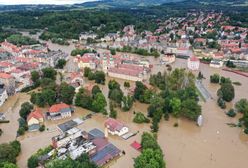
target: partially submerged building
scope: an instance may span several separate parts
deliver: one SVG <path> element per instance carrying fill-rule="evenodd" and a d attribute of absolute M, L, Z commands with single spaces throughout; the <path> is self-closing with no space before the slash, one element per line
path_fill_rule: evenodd
<path fill-rule="evenodd" d="M 109 133 L 113 135 L 116 135 L 121 136 L 129 132 L 129 128 L 124 124 L 121 122 L 117 120 L 112 118 L 108 118 L 105 122 L 105 126 L 108 130 Z"/>
<path fill-rule="evenodd" d="M 71 113 L 73 112 L 72 108 L 68 105 L 64 103 L 60 103 L 58 104 L 52 105 L 47 113 L 47 118 L 51 120 L 56 120 L 65 118 L 70 117 L 71 117 Z"/>

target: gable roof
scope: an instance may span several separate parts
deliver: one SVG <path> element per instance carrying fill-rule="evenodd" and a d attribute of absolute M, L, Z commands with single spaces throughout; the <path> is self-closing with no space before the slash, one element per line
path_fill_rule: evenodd
<path fill-rule="evenodd" d="M 43 115 L 40 109 L 36 108 L 35 110 L 28 115 L 27 120 L 28 121 L 33 118 L 37 119 L 38 120 L 43 118 Z"/>
<path fill-rule="evenodd" d="M 0 73 L 0 78 L 7 79 L 13 78 L 12 77 L 12 75 L 5 73 Z"/>
<path fill-rule="evenodd" d="M 61 104 L 56 104 L 50 107 L 49 112 L 52 113 L 60 112 L 62 109 L 70 108 L 70 106 L 64 103 L 59 103 Z"/>
<path fill-rule="evenodd" d="M 105 126 L 108 126 L 108 130 L 109 129 L 112 131 L 119 131 L 124 127 L 126 126 L 123 124 L 123 123 L 112 118 L 108 118 L 105 122 Z"/>

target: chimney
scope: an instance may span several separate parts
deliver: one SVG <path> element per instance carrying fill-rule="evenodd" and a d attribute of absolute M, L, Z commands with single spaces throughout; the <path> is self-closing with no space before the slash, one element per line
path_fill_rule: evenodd
<path fill-rule="evenodd" d="M 105 135 L 105 138 L 108 138 L 108 128 L 106 126 L 104 131 Z"/>

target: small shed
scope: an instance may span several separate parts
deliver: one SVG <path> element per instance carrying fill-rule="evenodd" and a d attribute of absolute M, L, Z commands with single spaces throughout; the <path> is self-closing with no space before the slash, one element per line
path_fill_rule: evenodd
<path fill-rule="evenodd" d="M 141 151 L 142 147 L 141 144 L 136 141 L 134 141 L 131 145 L 133 148 L 139 151 Z"/>

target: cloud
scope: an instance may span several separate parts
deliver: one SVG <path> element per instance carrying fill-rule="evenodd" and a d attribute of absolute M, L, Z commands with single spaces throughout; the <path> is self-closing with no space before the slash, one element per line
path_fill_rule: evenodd
<path fill-rule="evenodd" d="M 81 3 L 89 1 L 95 1 L 93 0 L 0 0 L 0 4 L 10 5 L 21 4 L 68 4 Z"/>

